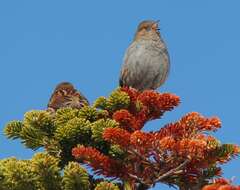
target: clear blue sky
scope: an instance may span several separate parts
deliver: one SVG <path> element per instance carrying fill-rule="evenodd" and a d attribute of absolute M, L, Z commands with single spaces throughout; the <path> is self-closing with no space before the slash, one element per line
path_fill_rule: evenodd
<path fill-rule="evenodd" d="M 168 46 L 171 59 L 171 70 L 169 78 L 160 91 L 172 92 L 180 96 L 182 103 L 175 111 L 167 113 L 163 119 L 153 122 L 146 126 L 145 130 L 156 130 L 165 123 L 176 120 L 186 113 L 192 111 L 198 111 L 207 116 L 217 115 L 222 119 L 223 127 L 215 134 L 223 143 L 235 143 L 240 144 L 240 126 L 239 122 L 240 94 L 240 20 L 240 0 L 225 1 L 221 0 L 208 0 L 194 1 L 190 0 L 172 1 L 167 0 L 163 1 L 157 0 L 148 1 L 130 0 L 115 1 L 111 0 L 99 1 L 79 1 L 75 0 L 69 1 L 56 0 L 48 1 L 44 0 L 38 1 L 28 0 L 2 1 L 0 3 L 0 77 L 1 84 L 0 107 L 0 125 L 2 129 L 7 122 L 14 119 L 21 119 L 26 111 L 33 109 L 44 109 L 51 93 L 56 84 L 62 81 L 70 81 L 87 96 L 92 103 L 99 95 L 108 95 L 118 84 L 119 72 L 125 50 L 131 41 L 138 23 L 145 19 L 159 19 L 161 32 Z M 15 156 L 20 159 L 30 158 L 35 153 L 23 147 L 20 142 L 7 140 L 1 133 L 0 140 L 0 158 Z M 240 166 L 240 159 L 236 159 L 224 167 L 225 171 L 224 176 L 229 178 L 236 176 L 235 182 L 240 184 L 239 170 Z M 158 186 L 153 189 L 168 189 L 168 187 Z"/>

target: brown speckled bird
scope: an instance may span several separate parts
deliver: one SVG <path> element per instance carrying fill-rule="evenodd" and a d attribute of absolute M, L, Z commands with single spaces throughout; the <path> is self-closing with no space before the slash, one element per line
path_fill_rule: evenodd
<path fill-rule="evenodd" d="M 170 67 L 170 61 L 169 56 L 166 45 L 162 39 L 160 34 L 158 25 L 158 21 L 147 20 L 140 23 L 138 27 L 133 41 L 128 48 L 125 54 L 124 61 L 120 74 L 120 78 L 119 82 L 120 86 L 127 86 L 132 87 L 141 91 L 148 89 L 156 89 L 162 85 L 165 81 L 168 75 Z"/>
<path fill-rule="evenodd" d="M 63 82 L 59 84 L 58 84 L 55 89 L 49 101 L 48 106 L 48 110 L 51 111 L 55 111 L 60 108 L 67 107 L 73 108 L 77 108 L 79 109 L 85 105 L 89 105 L 89 103 L 88 101 L 80 92 L 76 90 L 72 84 L 68 82 Z"/>

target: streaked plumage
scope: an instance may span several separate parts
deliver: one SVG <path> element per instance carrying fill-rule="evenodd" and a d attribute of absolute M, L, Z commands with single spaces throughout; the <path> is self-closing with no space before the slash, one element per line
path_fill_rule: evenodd
<path fill-rule="evenodd" d="M 162 85 L 165 81 L 167 77 L 169 72 L 170 64 L 169 55 L 165 44 L 160 35 L 158 26 L 158 22 L 152 21 L 144 21 L 139 24 L 133 41 L 128 48 L 125 54 L 123 63 L 120 75 L 120 81 L 119 79 L 120 86 L 127 86 L 135 88 L 142 91 L 148 89 L 156 89 Z"/>
<path fill-rule="evenodd" d="M 58 84 L 55 89 L 49 101 L 48 106 L 48 110 L 56 111 L 57 109 L 65 107 L 77 108 L 79 109 L 85 105 L 89 105 L 89 103 L 87 99 L 78 91 L 77 91 L 71 83 L 67 82 L 63 82 L 59 84 Z"/>

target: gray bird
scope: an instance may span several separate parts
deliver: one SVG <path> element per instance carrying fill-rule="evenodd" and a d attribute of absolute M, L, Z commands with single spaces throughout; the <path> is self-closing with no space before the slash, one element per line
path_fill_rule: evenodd
<path fill-rule="evenodd" d="M 89 104 L 88 100 L 78 91 L 77 91 L 71 83 L 67 82 L 63 82 L 59 84 L 58 84 L 55 89 L 49 101 L 48 106 L 48 110 L 51 111 L 56 111 L 57 109 L 65 107 L 76 108 L 80 109 L 82 107 Z"/>
<path fill-rule="evenodd" d="M 148 89 L 156 89 L 162 85 L 165 81 L 168 75 L 170 67 L 170 60 L 166 45 L 162 39 L 160 34 L 158 25 L 158 21 L 147 20 L 142 22 L 139 24 L 133 41 L 128 48 L 125 54 L 123 63 L 120 75 L 119 85 L 123 87 L 124 86 L 132 87 L 141 91 Z"/>

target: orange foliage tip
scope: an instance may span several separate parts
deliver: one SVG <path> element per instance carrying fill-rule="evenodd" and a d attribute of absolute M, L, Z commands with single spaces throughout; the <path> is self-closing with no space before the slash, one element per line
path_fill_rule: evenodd
<path fill-rule="evenodd" d="M 107 177 L 111 177 L 115 176 L 118 177 L 124 175 L 124 168 L 121 164 L 114 160 L 104 155 L 97 150 L 97 149 L 90 147 L 78 146 L 80 147 L 73 148 L 72 151 L 72 155 L 77 159 L 84 160 L 85 163 L 89 165 L 94 169 L 96 174 L 101 174 L 106 176 Z"/>
<path fill-rule="evenodd" d="M 182 140 L 177 142 L 174 148 L 177 153 L 182 156 L 186 156 L 197 159 L 200 158 L 204 158 L 206 152 L 207 146 L 207 142 L 203 140 L 193 139 L 184 139 Z"/>
<path fill-rule="evenodd" d="M 203 116 L 196 112 L 191 112 L 185 116 L 180 120 L 180 124 L 185 125 L 189 128 L 194 128 L 198 130 L 202 130 L 202 131 L 206 130 L 211 131 L 209 130 L 215 131 L 216 129 L 221 127 L 221 123 L 220 119 L 216 117 L 208 118 L 203 117 Z"/>
<path fill-rule="evenodd" d="M 157 92 L 153 90 L 146 90 L 142 92 L 140 92 L 133 88 L 129 87 L 122 87 L 121 90 L 122 91 L 128 94 L 132 102 L 136 102 L 137 100 L 141 102 L 146 106 L 155 108 L 157 110 L 165 111 L 169 111 L 171 110 L 180 103 L 180 98 L 177 96 L 173 94 L 168 93 L 164 93 L 162 94 Z"/>
<path fill-rule="evenodd" d="M 131 101 L 134 102 L 136 101 L 138 96 L 139 96 L 140 92 L 137 90 L 133 88 L 129 87 L 122 87 L 121 90 L 122 91 L 126 93 L 127 93 L 130 98 Z"/>
<path fill-rule="evenodd" d="M 208 156 L 208 154 L 209 150 L 217 148 L 215 147 L 209 147 L 208 143 L 210 142 L 208 141 L 215 141 L 215 139 L 213 138 L 209 138 L 209 136 L 201 135 L 197 135 L 196 138 L 188 138 L 176 139 L 172 136 L 160 137 L 158 141 L 157 138 L 156 134 L 154 134 L 155 140 L 155 145 L 159 147 L 161 150 L 166 151 L 170 151 L 174 154 L 179 156 L 193 159 L 193 163 L 197 160 L 201 159 L 201 160 Z"/>
<path fill-rule="evenodd" d="M 114 144 L 117 144 L 124 148 L 127 148 L 129 146 L 130 142 L 130 133 L 127 131 L 123 129 L 119 128 L 108 128 L 104 130 L 103 135 L 104 140 L 105 140 Z"/>
<path fill-rule="evenodd" d="M 235 186 L 230 183 L 232 182 L 223 178 L 219 178 L 221 179 L 216 179 L 212 184 L 206 185 L 201 189 L 204 190 L 240 190 L 240 186 Z"/>
<path fill-rule="evenodd" d="M 218 178 L 213 181 L 215 184 L 227 185 L 225 184 L 231 184 L 231 181 L 224 178 Z"/>
<path fill-rule="evenodd" d="M 137 148 L 142 148 L 146 149 L 152 147 L 152 143 L 153 135 L 152 133 L 146 133 L 138 130 L 131 134 L 130 141 L 131 145 L 135 146 Z"/>
<path fill-rule="evenodd" d="M 142 102 L 145 106 L 152 107 L 159 109 L 163 111 L 168 111 L 172 110 L 175 106 L 179 105 L 180 101 L 180 99 L 178 96 L 168 93 L 164 93 L 162 94 L 152 90 L 146 90 L 138 96 L 138 100 Z"/>
<path fill-rule="evenodd" d="M 162 150 L 167 151 L 171 151 L 177 155 L 183 157 L 185 157 L 195 159 L 204 158 L 207 148 L 207 142 L 203 140 L 195 139 L 186 139 L 178 140 L 176 141 L 173 137 L 169 136 L 167 136 L 158 141 L 159 146 Z"/>
<path fill-rule="evenodd" d="M 160 148 L 164 151 L 168 150 L 173 149 L 176 143 L 176 142 L 173 137 L 169 136 L 165 137 L 158 141 L 159 145 Z"/>
<path fill-rule="evenodd" d="M 128 110 L 122 109 L 123 110 L 119 110 L 114 113 L 112 117 L 114 120 L 118 122 L 121 126 L 122 127 L 130 131 L 133 131 L 137 129 L 137 124 L 134 116 L 130 113 L 129 112 Z"/>
<path fill-rule="evenodd" d="M 107 157 L 103 155 L 97 150 L 95 148 L 89 147 L 79 146 L 72 149 L 72 155 L 77 159 L 81 159 L 88 160 L 88 161 L 97 159 L 98 160 L 107 160 Z"/>
<path fill-rule="evenodd" d="M 240 153 L 240 146 L 236 145 L 234 147 L 234 151 L 235 155 L 239 155 Z"/>
<path fill-rule="evenodd" d="M 164 93 L 162 94 L 152 90 L 146 90 L 142 92 L 136 90 L 136 89 L 129 87 L 124 87 L 120 90 L 128 94 L 131 100 L 131 104 L 129 110 L 130 113 L 133 114 L 134 118 L 130 119 L 130 118 L 127 119 L 131 120 L 129 127 L 133 128 L 133 130 L 140 130 L 147 121 L 161 117 L 165 111 L 169 111 L 171 110 L 180 103 L 180 99 L 178 96 L 168 93 Z M 125 116 L 127 116 L 126 113 Z M 132 124 L 135 123 L 134 125 Z"/>
<path fill-rule="evenodd" d="M 148 111 L 147 107 L 143 107 L 141 111 L 140 112 L 136 114 L 135 119 L 135 126 L 137 130 L 138 128 L 138 130 L 142 129 L 147 120 L 149 120 Z"/>
<path fill-rule="evenodd" d="M 216 129 L 221 127 L 221 123 L 219 119 L 215 117 L 210 118 L 206 118 L 200 115 L 199 113 L 195 112 L 191 112 L 186 115 L 180 119 L 180 121 L 173 123 L 168 124 L 157 132 L 155 132 L 155 134 L 156 138 L 160 139 L 167 136 L 172 136 L 175 138 L 180 139 L 184 137 L 189 137 L 195 134 L 199 133 L 203 131 L 215 131 Z"/>

